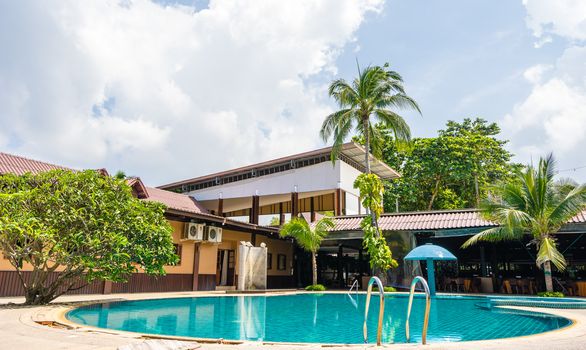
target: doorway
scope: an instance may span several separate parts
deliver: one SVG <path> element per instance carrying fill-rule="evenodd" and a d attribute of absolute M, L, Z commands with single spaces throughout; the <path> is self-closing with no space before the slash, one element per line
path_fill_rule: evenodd
<path fill-rule="evenodd" d="M 216 285 L 219 286 L 234 286 L 235 262 L 235 251 L 233 250 L 219 249 L 217 256 Z"/>

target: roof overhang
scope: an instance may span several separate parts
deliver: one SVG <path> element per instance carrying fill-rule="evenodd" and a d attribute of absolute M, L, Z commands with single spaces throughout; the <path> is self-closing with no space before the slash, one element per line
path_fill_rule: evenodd
<path fill-rule="evenodd" d="M 347 157 L 358 165 L 358 166 L 363 168 L 362 172 L 365 172 L 364 166 L 363 166 L 366 154 L 366 151 L 364 147 L 354 142 L 343 144 L 341 154 Z M 390 179 L 399 178 L 401 175 L 385 163 L 371 155 L 370 162 L 371 172 L 383 179 Z"/>

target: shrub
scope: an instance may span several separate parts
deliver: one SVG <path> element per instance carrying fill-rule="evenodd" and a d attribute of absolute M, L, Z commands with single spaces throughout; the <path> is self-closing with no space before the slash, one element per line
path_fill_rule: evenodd
<path fill-rule="evenodd" d="M 309 285 L 305 287 L 305 290 L 308 291 L 325 291 L 326 289 L 326 287 L 320 284 L 316 284 L 314 285 Z"/>
<path fill-rule="evenodd" d="M 539 292 L 537 295 L 540 297 L 554 297 L 563 298 L 564 296 L 565 295 L 561 292 Z"/>
<path fill-rule="evenodd" d="M 389 286 L 385 286 L 384 288 L 384 292 L 388 293 L 391 292 L 396 292 L 397 290 L 393 287 Z M 378 287 L 377 286 L 373 286 L 373 291 L 378 291 Z"/>

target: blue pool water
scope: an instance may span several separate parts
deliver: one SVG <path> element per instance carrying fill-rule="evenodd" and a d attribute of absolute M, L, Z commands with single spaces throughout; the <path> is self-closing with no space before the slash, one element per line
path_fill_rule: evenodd
<path fill-rule="evenodd" d="M 221 338 L 229 340 L 257 340 L 281 342 L 296 342 L 358 344 L 363 342 L 362 331 L 365 295 L 327 294 L 303 294 L 272 296 L 228 296 L 181 298 L 117 302 L 87 306 L 72 310 L 67 315 L 69 320 L 86 325 L 135 332 L 206 338 Z M 492 339 L 530 335 L 564 327 L 572 323 L 567 319 L 542 313 L 518 311 L 510 309 L 481 307 L 486 298 L 459 296 L 438 296 L 432 300 L 428 334 L 428 342 L 447 342 Z M 383 324 L 383 342 L 405 343 L 405 320 L 408 297 L 402 294 L 387 294 L 385 301 L 385 318 Z M 420 296 L 415 297 L 411 319 L 412 342 L 420 342 L 425 300 Z M 372 296 L 368 322 L 369 342 L 375 341 L 379 298 Z"/>

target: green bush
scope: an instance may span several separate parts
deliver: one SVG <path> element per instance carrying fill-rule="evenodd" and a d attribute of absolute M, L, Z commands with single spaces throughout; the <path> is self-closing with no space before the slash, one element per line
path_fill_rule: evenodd
<path fill-rule="evenodd" d="M 317 285 L 309 285 L 305 287 L 305 290 L 308 291 L 325 291 L 326 289 L 326 287 L 320 284 L 315 284 Z"/>
<path fill-rule="evenodd" d="M 396 289 L 393 287 L 389 286 L 385 286 L 384 288 L 384 292 L 396 292 Z M 373 291 L 378 291 L 378 287 L 377 286 L 373 286 Z"/>
<path fill-rule="evenodd" d="M 561 292 L 539 292 L 537 295 L 540 297 L 554 297 L 563 298 L 564 296 L 565 295 Z"/>

